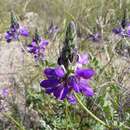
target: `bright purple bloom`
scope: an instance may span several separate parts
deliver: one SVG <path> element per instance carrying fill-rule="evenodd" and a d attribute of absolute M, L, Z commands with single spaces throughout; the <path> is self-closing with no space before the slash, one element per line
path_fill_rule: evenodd
<path fill-rule="evenodd" d="M 19 29 L 19 34 L 23 36 L 28 37 L 29 36 L 29 32 L 27 28 L 26 27 L 22 27 L 22 25 Z"/>
<path fill-rule="evenodd" d="M 88 84 L 88 80 L 96 73 L 91 69 L 80 69 L 78 68 L 75 72 L 68 75 L 65 71 L 60 65 L 59 67 L 53 68 L 46 68 L 44 71 L 44 73 L 47 78 L 46 80 L 41 81 L 40 85 L 45 89 L 45 92 L 50 94 L 52 93 L 56 98 L 60 100 L 64 100 L 66 98 L 70 103 L 75 104 L 76 102 L 76 100 L 73 94 L 73 90 L 74 91 L 77 93 L 81 93 L 87 96 L 93 96 L 94 94 L 93 90 Z"/>
<path fill-rule="evenodd" d="M 83 69 L 77 68 L 76 73 L 76 75 L 81 77 L 85 79 L 90 79 L 95 73 L 95 71 L 91 69 Z"/>

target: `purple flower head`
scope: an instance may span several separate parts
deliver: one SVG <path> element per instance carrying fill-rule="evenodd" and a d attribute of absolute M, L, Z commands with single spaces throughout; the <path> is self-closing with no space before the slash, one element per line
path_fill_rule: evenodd
<path fill-rule="evenodd" d="M 13 40 L 18 40 L 19 36 L 18 37 L 19 33 L 18 35 L 18 28 L 17 30 L 18 26 L 17 23 L 13 23 L 15 24 L 11 25 L 10 29 L 5 33 L 5 38 L 8 43 L 12 41 Z"/>
<path fill-rule="evenodd" d="M 85 79 L 90 79 L 95 73 L 95 71 L 91 69 L 85 69 L 77 68 L 75 75 L 76 73 L 76 75 L 81 77 Z"/>
<path fill-rule="evenodd" d="M 89 86 L 88 81 L 95 73 L 92 69 L 81 69 L 77 68 L 75 72 L 70 74 L 67 73 L 63 67 L 59 66 L 55 68 L 46 68 L 44 71 L 44 75 L 45 75 L 47 79 L 46 80 L 42 80 L 40 84 L 42 88 L 44 88 L 46 93 L 51 94 L 57 98 L 57 99 L 62 100 L 67 99 L 70 103 L 74 104 L 76 103 L 76 99 L 73 93 L 73 92 L 80 93 L 81 93 L 87 96 L 93 96 L 94 94 L 93 89 Z"/>
<path fill-rule="evenodd" d="M 93 89 L 89 86 L 88 82 L 95 73 L 92 69 L 83 69 L 78 66 L 79 67 L 75 66 L 77 62 L 82 65 L 87 63 L 88 61 L 88 57 L 85 55 L 78 55 L 77 50 L 77 45 L 75 45 L 76 31 L 76 27 L 73 21 L 71 21 L 68 25 L 66 31 L 66 36 L 64 41 L 64 45 L 58 59 L 58 67 L 54 67 L 52 68 L 50 67 L 45 69 L 44 71 L 44 75 L 46 78 L 46 79 L 41 81 L 40 84 L 40 86 L 44 89 L 46 93 L 51 94 L 57 99 L 62 100 L 67 99 L 71 104 L 75 104 L 76 103 L 76 99 L 74 93 L 81 93 L 87 96 L 93 96 L 94 94 Z"/>
<path fill-rule="evenodd" d="M 124 37 L 125 36 L 126 38 L 127 35 L 126 30 L 120 27 L 116 27 L 118 28 L 115 28 L 111 31 L 116 35 L 120 35 L 118 36 Z"/>
<path fill-rule="evenodd" d="M 101 35 L 98 31 L 97 33 L 91 34 L 88 36 L 88 39 L 92 41 L 93 42 L 100 42 L 101 38 Z"/>
<path fill-rule="evenodd" d="M 23 36 L 27 37 L 28 35 L 29 37 L 29 33 L 27 28 L 20 26 L 19 25 L 17 22 L 16 22 L 12 23 L 12 24 L 9 29 L 5 34 L 5 38 L 8 43 L 12 41 L 12 40 L 16 40 L 14 41 L 18 40 L 20 35 Z"/>
<path fill-rule="evenodd" d="M 35 37 L 32 41 L 32 43 L 27 46 L 27 51 L 30 53 L 32 53 L 36 62 L 40 60 L 43 61 L 45 60 L 45 49 L 49 42 L 47 41 L 49 40 L 42 39 L 37 33 Z"/>

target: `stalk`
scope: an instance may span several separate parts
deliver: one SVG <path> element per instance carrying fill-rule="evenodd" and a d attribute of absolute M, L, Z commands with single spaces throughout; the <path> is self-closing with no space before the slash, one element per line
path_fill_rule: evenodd
<path fill-rule="evenodd" d="M 112 128 L 110 126 L 105 123 L 105 122 L 100 119 L 89 110 L 82 102 L 77 94 L 75 92 L 75 96 L 78 102 L 87 113 L 94 119 L 101 124 L 108 128 Z"/>

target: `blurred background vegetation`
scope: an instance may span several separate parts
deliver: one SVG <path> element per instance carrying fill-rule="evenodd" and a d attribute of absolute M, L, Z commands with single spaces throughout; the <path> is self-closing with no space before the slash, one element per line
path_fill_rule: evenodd
<path fill-rule="evenodd" d="M 57 24 L 62 27 L 64 20 L 69 20 L 73 18 L 81 25 L 80 29 L 86 31 L 88 28 L 92 31 L 94 27 L 97 27 L 97 22 L 102 22 L 104 23 L 102 24 L 106 24 L 108 31 L 112 28 L 111 24 L 115 24 L 123 15 L 123 10 L 127 8 L 127 12 L 129 12 L 130 7 L 129 5 L 130 1 L 128 0 L 122 1 L 124 0 L 79 0 L 51 0 L 15 0 L 0 0 L 0 7 L 1 5 L 0 12 L 0 27 L 2 32 L 6 28 L 9 23 L 10 19 L 10 11 L 12 10 L 19 16 L 24 19 L 27 13 L 30 12 L 36 13 L 38 15 L 37 26 L 42 28 L 41 31 L 43 31 L 47 26 L 51 22 L 55 22 L 53 23 Z M 127 17 L 129 17 L 129 13 L 128 13 Z M 99 24 L 100 27 L 100 23 Z"/>

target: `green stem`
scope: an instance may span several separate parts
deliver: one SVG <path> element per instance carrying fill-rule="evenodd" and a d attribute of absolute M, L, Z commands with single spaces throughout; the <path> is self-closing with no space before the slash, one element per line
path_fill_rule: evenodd
<path fill-rule="evenodd" d="M 103 121 L 93 114 L 82 102 L 76 93 L 75 92 L 75 96 L 80 105 L 81 105 L 88 114 L 101 124 L 109 128 L 112 128 L 108 125 Z"/>

